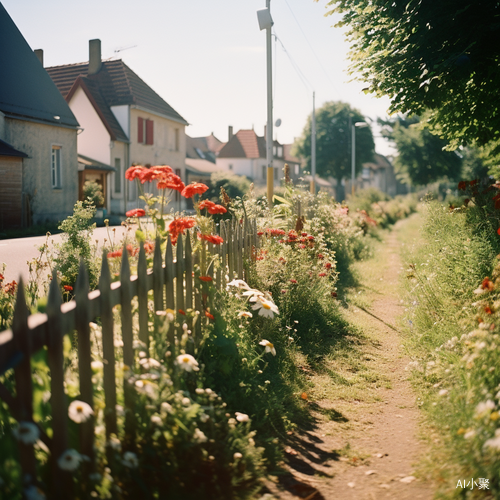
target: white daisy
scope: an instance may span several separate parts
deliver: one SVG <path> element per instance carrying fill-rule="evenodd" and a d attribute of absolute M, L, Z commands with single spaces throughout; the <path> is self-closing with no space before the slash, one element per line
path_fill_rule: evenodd
<path fill-rule="evenodd" d="M 16 439 L 22 442 L 27 445 L 34 444 L 38 439 L 40 434 L 39 429 L 35 423 L 29 422 L 19 422 L 18 427 L 13 429 L 12 431 Z"/>
<path fill-rule="evenodd" d="M 274 346 L 270 341 L 263 339 L 263 340 L 259 342 L 259 345 L 265 346 L 265 352 L 269 352 L 276 356 L 276 350 Z"/>
<path fill-rule="evenodd" d="M 253 317 L 252 313 L 247 311 L 241 311 L 238 313 L 238 317 L 242 317 L 251 318 Z"/>
<path fill-rule="evenodd" d="M 251 306 L 253 310 L 258 310 L 258 315 L 272 319 L 275 314 L 279 316 L 279 311 L 277 307 L 273 302 L 262 297 L 259 297 L 255 304 Z"/>
<path fill-rule="evenodd" d="M 94 413 L 94 412 L 90 405 L 82 401 L 75 400 L 70 403 L 68 410 L 68 414 L 70 419 L 77 423 L 82 423 L 87 421 Z"/>
<path fill-rule="evenodd" d="M 235 279 L 230 282 L 226 285 L 229 287 L 233 286 L 239 288 L 245 288 L 246 290 L 250 290 L 250 288 L 248 284 L 243 280 L 239 279 Z"/>
<path fill-rule="evenodd" d="M 208 438 L 206 436 L 200 429 L 196 428 L 193 435 L 193 441 L 196 443 L 202 443 L 206 442 Z"/>
<path fill-rule="evenodd" d="M 198 363 L 194 357 L 188 354 L 183 354 L 176 357 L 176 364 L 181 368 L 188 372 L 194 371 L 198 371 L 199 370 Z"/>
<path fill-rule="evenodd" d="M 122 463 L 125 467 L 132 468 L 137 468 L 139 464 L 139 462 L 136 454 L 132 452 L 128 451 L 126 452 L 125 452 L 122 459 Z"/>
<path fill-rule="evenodd" d="M 82 459 L 82 455 L 73 449 L 67 449 L 61 456 L 58 460 L 58 464 L 61 469 L 68 471 L 72 471 L 76 470 L 79 466 Z"/>

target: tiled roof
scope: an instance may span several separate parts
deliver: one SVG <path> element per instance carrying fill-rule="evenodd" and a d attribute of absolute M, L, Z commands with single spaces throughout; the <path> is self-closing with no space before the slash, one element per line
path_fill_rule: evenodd
<path fill-rule="evenodd" d="M 74 83 L 79 76 L 85 77 L 97 86 L 102 97 L 109 107 L 121 105 L 136 105 L 152 112 L 161 114 L 187 125 L 187 121 L 178 113 L 121 60 L 102 61 L 102 66 L 99 72 L 93 75 L 87 75 L 89 63 L 83 63 L 45 68 L 64 97 L 68 95 Z"/>
<path fill-rule="evenodd" d="M 50 124 L 75 128 L 79 125 L 77 120 L 52 81 L 44 70 L 37 57 L 30 47 L 1 3 L 0 4 L 0 111 L 9 116 L 22 119 L 33 120 Z"/>
<path fill-rule="evenodd" d="M 210 136 L 193 138 L 187 135 L 186 136 L 186 157 L 196 159 L 204 159 L 209 161 L 215 163 L 217 152 L 225 145 L 212 134 Z"/>
<path fill-rule="evenodd" d="M 257 136 L 254 130 L 240 130 L 220 149 L 218 156 L 220 158 L 266 158 L 266 149 L 265 138 Z"/>

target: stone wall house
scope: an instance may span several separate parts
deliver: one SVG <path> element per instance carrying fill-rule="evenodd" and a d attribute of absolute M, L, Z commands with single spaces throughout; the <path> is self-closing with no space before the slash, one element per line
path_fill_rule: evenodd
<path fill-rule="evenodd" d="M 3 6 L 0 3 L 0 66 L 1 70 L 0 85 L 0 229 L 23 226 L 51 221 L 59 221 L 70 215 L 78 196 L 77 131 L 79 125 L 76 118 Z"/>

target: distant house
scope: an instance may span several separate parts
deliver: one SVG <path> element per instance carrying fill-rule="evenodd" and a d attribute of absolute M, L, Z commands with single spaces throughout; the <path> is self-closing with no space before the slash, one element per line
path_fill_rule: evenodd
<path fill-rule="evenodd" d="M 217 156 L 216 163 L 220 170 L 227 170 L 233 172 L 234 174 L 246 176 L 250 179 L 257 185 L 265 185 L 267 181 L 266 138 L 258 136 L 253 129 L 249 130 L 242 129 L 230 136 L 228 141 L 220 150 Z M 285 152 L 285 146 L 277 141 L 273 142 L 273 157 L 274 179 L 277 186 L 284 177 L 283 169 L 287 159 Z M 298 177 L 300 170 L 300 166 L 296 169 L 295 165 L 299 166 L 299 161 L 290 156 L 287 156 L 294 166 L 292 168 L 294 176 Z"/>
<path fill-rule="evenodd" d="M 50 221 L 59 221 L 71 214 L 78 195 L 77 134 L 78 121 L 5 9 L 0 2 L 0 229 L 25 226 Z"/>
<path fill-rule="evenodd" d="M 212 132 L 211 136 L 192 138 L 186 134 L 186 177 L 188 183 L 195 182 L 208 182 L 212 173 L 216 172 L 221 169 L 216 165 L 216 158 L 219 151 L 225 144 L 215 137 Z"/>
<path fill-rule="evenodd" d="M 380 154 L 374 153 L 374 160 L 363 164 L 362 172 L 358 176 L 356 180 L 356 188 L 359 189 L 371 187 L 375 188 L 383 192 L 392 197 L 398 194 L 407 194 L 407 187 L 401 183 L 396 177 L 393 165 L 388 158 Z M 350 182 L 346 182 L 346 188 L 350 193 Z"/>
<path fill-rule="evenodd" d="M 125 181 L 124 173 L 131 164 L 152 165 L 169 165 L 186 181 L 185 168 L 186 144 L 185 127 L 189 123 L 121 60 L 102 61 L 100 39 L 89 40 L 89 62 L 45 68 L 76 116 L 83 130 L 78 136 L 78 153 L 80 157 L 94 163 L 90 165 L 84 161 L 80 182 L 91 178 L 102 184 L 107 196 L 107 207 L 111 214 L 124 214 L 127 210 L 137 207 L 139 194 L 135 183 Z M 107 169 L 112 168 L 111 182 L 106 183 Z M 180 209 L 181 197 L 176 193 L 175 202 Z M 146 190 L 154 188 L 145 185 Z"/>

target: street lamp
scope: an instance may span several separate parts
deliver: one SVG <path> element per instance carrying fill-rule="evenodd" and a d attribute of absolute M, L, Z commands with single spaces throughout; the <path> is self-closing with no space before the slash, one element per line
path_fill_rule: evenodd
<path fill-rule="evenodd" d="M 355 188 L 354 189 L 355 181 L 355 132 L 356 128 L 362 128 L 370 126 L 365 122 L 356 122 L 352 124 L 352 140 L 351 163 L 352 169 L 351 190 L 351 194 L 353 197 Z"/>
<path fill-rule="evenodd" d="M 266 0 L 266 9 L 262 9 L 257 12 L 258 21 L 260 30 L 266 30 L 267 73 L 267 116 L 266 139 L 267 178 L 267 195 L 269 208 L 272 208 L 274 178 L 273 159 L 273 125 L 272 102 L 272 46 L 271 29 L 273 25 L 273 21 L 270 12 L 270 0 Z"/>

